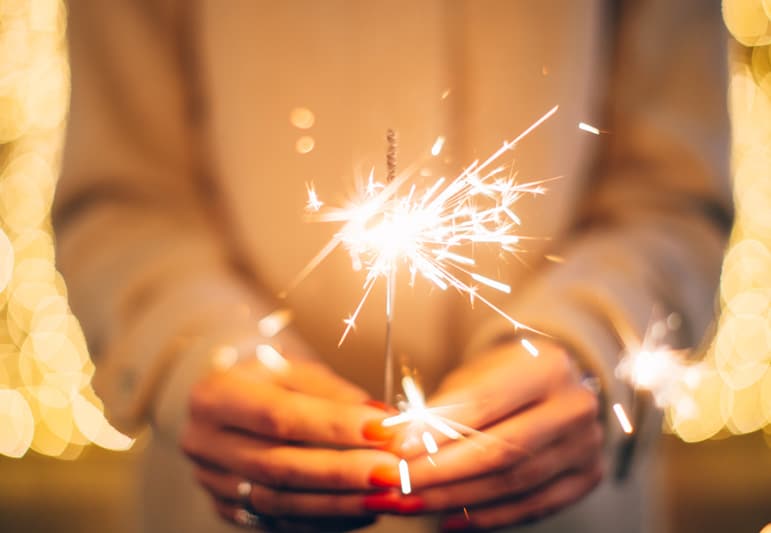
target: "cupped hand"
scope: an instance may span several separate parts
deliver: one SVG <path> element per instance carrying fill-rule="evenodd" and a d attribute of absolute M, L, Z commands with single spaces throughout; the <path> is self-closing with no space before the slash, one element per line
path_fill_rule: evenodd
<path fill-rule="evenodd" d="M 413 492 L 409 497 L 395 491 L 371 496 L 366 501 L 370 509 L 400 513 L 441 512 L 448 514 L 442 528 L 449 531 L 491 529 L 540 519 L 576 501 L 592 490 L 602 478 L 603 429 L 598 419 L 598 401 L 595 394 L 583 386 L 569 354 L 559 345 L 544 340 L 538 343 L 539 355 L 533 356 L 518 343 L 508 343 L 495 347 L 449 375 L 429 404 L 435 413 L 476 430 L 463 439 L 442 442 L 438 452 L 431 455 L 417 445 L 400 446 L 400 453 L 407 456 Z M 393 474 L 382 478 L 399 479 Z M 435 433 L 436 441 L 443 436 Z"/>
<path fill-rule="evenodd" d="M 274 371 L 262 365 L 256 359 L 239 363 L 224 372 L 211 372 L 194 387 L 190 397 L 190 419 L 181 441 L 182 450 L 194 461 L 197 480 L 210 494 L 220 515 L 226 519 L 244 525 L 244 508 L 263 518 L 262 525 L 276 531 L 339 531 L 353 529 L 372 523 L 376 517 L 363 506 L 366 496 L 378 489 L 369 481 L 374 468 L 395 468 L 398 460 L 394 454 L 378 449 L 377 444 L 362 436 L 362 429 L 369 420 L 383 417 L 383 410 L 367 400 L 366 393 L 339 377 L 322 364 L 303 360 L 291 362 L 284 370 Z"/>

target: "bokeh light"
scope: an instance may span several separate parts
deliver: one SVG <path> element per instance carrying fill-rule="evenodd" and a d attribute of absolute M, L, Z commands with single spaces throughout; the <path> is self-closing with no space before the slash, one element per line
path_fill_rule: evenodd
<path fill-rule="evenodd" d="M 720 433 L 745 434 L 761 430 L 771 434 L 771 181 L 769 177 L 771 162 L 771 0 L 723 0 L 723 12 L 726 25 L 738 42 L 732 49 L 730 59 L 729 108 L 732 126 L 732 169 L 736 215 L 735 224 L 722 270 L 720 292 L 721 314 L 715 336 L 705 355 L 703 367 L 705 372 L 697 386 L 691 389 L 690 402 L 679 402 L 669 406 L 666 416 L 667 428 L 688 442 L 704 440 Z"/>
<path fill-rule="evenodd" d="M 126 450 L 134 441 L 113 428 L 104 417 L 102 404 L 89 385 L 94 370 L 80 326 L 68 306 L 66 286 L 54 263 L 54 249 L 50 221 L 50 209 L 55 189 L 69 98 L 69 74 L 65 36 L 66 11 L 61 0 L 0 1 L 0 454 L 20 458 L 30 449 L 45 455 L 74 460 L 90 442 L 111 449 Z"/>

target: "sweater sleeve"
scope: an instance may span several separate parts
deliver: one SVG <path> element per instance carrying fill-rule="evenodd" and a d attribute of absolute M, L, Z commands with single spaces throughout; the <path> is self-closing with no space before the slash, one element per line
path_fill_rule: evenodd
<path fill-rule="evenodd" d="M 616 52 L 610 90 L 607 132 L 602 138 L 607 146 L 574 224 L 558 249 L 565 260 L 559 264 L 543 263 L 542 269 L 506 309 L 515 318 L 562 341 L 600 378 L 610 399 L 629 391 L 613 379 L 613 372 L 623 347 L 620 338 L 642 338 L 655 307 L 679 313 L 683 319 L 677 342 L 685 347 L 698 345 L 712 319 L 722 254 L 732 215 L 728 166 L 729 128 L 726 106 L 726 43 L 718 1 L 686 0 L 625 1 L 619 14 Z M 485 324 L 466 351 L 471 354 L 511 329 L 500 319 Z"/>
<path fill-rule="evenodd" d="M 187 390 L 199 374 L 208 368 L 212 352 L 223 346 L 246 349 L 256 334 L 255 322 L 270 308 L 247 277 L 240 275 L 221 218 L 217 217 L 215 191 L 203 181 L 195 137 L 196 119 L 190 79 L 185 69 L 184 27 L 186 2 L 114 1 L 82 0 L 69 5 L 69 29 L 72 82 L 71 116 L 61 178 L 54 208 L 54 220 L 58 241 L 60 267 L 69 284 L 71 305 L 81 321 L 97 366 L 95 386 L 114 422 L 128 430 L 150 421 L 175 434 L 186 414 Z"/>

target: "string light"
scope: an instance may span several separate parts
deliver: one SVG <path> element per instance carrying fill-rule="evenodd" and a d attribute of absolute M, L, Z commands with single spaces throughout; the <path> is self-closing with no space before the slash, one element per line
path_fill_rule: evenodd
<path fill-rule="evenodd" d="M 55 268 L 53 242 L 50 226 L 50 209 L 56 182 L 69 96 L 69 82 L 65 38 L 65 7 L 62 1 L 19 2 L 11 9 L 0 12 L 0 72 L 14 74 L 5 78 L 0 94 L 0 228 L 0 454 L 20 458 L 30 449 L 45 455 L 73 458 L 89 443 L 116 450 L 127 450 L 134 442 L 111 427 L 103 415 L 102 404 L 91 388 L 90 381 L 94 370 L 80 326 L 67 305 L 65 283 Z"/>

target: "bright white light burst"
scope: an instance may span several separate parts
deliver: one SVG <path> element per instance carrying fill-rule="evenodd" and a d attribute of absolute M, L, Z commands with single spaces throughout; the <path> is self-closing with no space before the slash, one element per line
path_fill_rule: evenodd
<path fill-rule="evenodd" d="M 412 284 L 419 275 L 443 291 L 451 287 L 469 296 L 471 303 L 478 299 L 509 321 L 516 328 L 526 328 L 479 293 L 479 284 L 507 294 L 511 290 L 508 284 L 473 271 L 476 263 L 468 248 L 479 245 L 493 246 L 506 253 L 515 253 L 521 237 L 515 232 L 521 223 L 512 206 L 525 194 L 541 195 L 545 192 L 544 181 L 517 184 L 509 167 L 498 162 L 503 155 L 513 149 L 518 142 L 557 111 L 556 105 L 513 140 L 506 142 L 484 161 L 474 161 L 453 180 L 442 177 L 424 187 L 415 182 L 422 178 L 416 173 L 399 174 L 391 183 L 378 182 L 371 173 L 367 184 L 358 191 L 356 199 L 342 207 L 326 206 L 318 197 L 312 186 L 308 186 L 307 210 L 312 221 L 342 223 L 342 227 L 326 245 L 299 274 L 292 286 L 296 285 L 340 245 L 349 253 L 354 270 L 366 270 L 362 297 L 354 312 L 344 320 L 345 328 L 340 340 L 340 345 L 353 328 L 360 311 L 378 279 L 386 279 L 387 293 L 391 296 L 397 268 L 405 268 L 410 272 Z M 391 315 L 391 299 L 389 295 L 386 305 L 387 316 Z M 433 148 L 437 155 L 441 149 L 438 139 Z"/>

